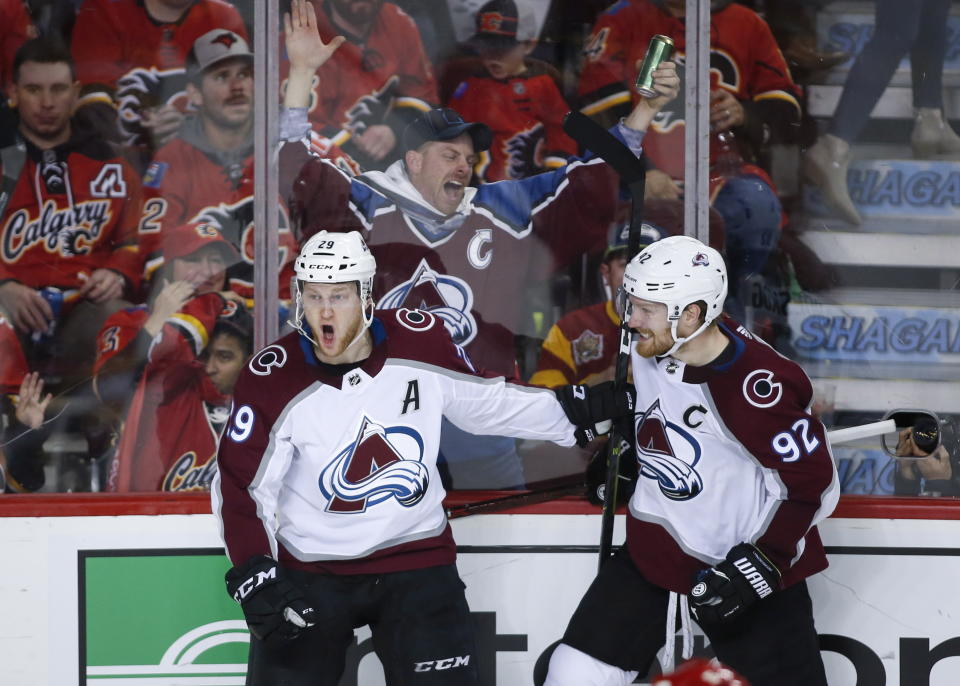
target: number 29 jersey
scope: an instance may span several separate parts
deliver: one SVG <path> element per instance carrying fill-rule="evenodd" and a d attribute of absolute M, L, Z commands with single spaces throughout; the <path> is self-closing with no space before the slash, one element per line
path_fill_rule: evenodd
<path fill-rule="evenodd" d="M 552 391 L 524 386 L 475 370 L 461 348 L 453 343 L 440 319 L 429 312 L 403 309 L 379 311 L 370 330 L 375 342 L 370 356 L 359 366 L 335 377 L 316 361 L 310 342 L 294 332 L 255 354 L 237 382 L 231 419 L 221 441 L 212 492 L 213 511 L 220 517 L 227 554 L 236 565 L 255 555 L 268 554 L 290 567 L 335 574 L 382 573 L 454 563 L 455 548 L 442 503 L 445 494 L 436 465 L 442 416 L 468 432 L 554 441 L 565 446 L 573 445 L 573 429 Z"/>
<path fill-rule="evenodd" d="M 831 514 L 839 498 L 839 480 L 823 424 L 809 412 L 813 387 L 802 369 L 726 317 L 718 324 L 731 343 L 715 362 L 701 367 L 689 366 L 670 357 L 646 358 L 632 352 L 632 367 L 637 394 L 636 441 L 640 477 L 628 507 L 627 544 L 632 560 L 649 581 L 680 594 L 689 592 L 697 572 L 720 562 L 731 548 L 741 542 L 755 543 L 777 566 L 787 587 L 828 566 L 816 524 Z"/>

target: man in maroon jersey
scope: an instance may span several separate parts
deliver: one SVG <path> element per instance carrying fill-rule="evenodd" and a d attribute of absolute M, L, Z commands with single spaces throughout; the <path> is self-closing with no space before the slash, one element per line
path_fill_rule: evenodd
<path fill-rule="evenodd" d="M 181 123 L 187 102 L 185 91 L 185 58 L 198 37 L 215 28 L 226 29 L 246 38 L 246 31 L 240 15 L 232 5 L 224 0 L 86 0 L 79 10 L 72 36 L 72 48 L 83 90 L 80 115 L 95 121 L 105 134 L 137 149 L 144 169 L 156 149 L 175 135 Z"/>
<path fill-rule="evenodd" d="M 196 40 L 187 58 L 187 94 L 196 112 L 187 116 L 177 136 L 158 151 L 144 178 L 144 207 L 139 229 L 142 250 L 146 257 L 146 272 L 148 277 L 162 264 L 165 233 L 186 222 L 204 222 L 214 225 L 239 252 L 243 259 L 229 268 L 227 275 L 228 288 L 248 299 L 252 299 L 254 258 L 253 100 L 252 55 L 245 39 L 232 31 L 213 29 Z M 288 298 L 293 259 L 298 248 L 290 230 L 286 208 L 280 205 L 280 297 Z"/>
<path fill-rule="evenodd" d="M 78 126 L 70 119 L 79 90 L 69 52 L 57 44 L 37 39 L 25 43 L 16 55 L 10 97 L 19 114 L 18 141 L 4 150 L 0 221 L 0 314 L 16 329 L 31 367 L 36 369 L 40 357 L 55 357 L 50 373 L 83 379 L 93 359 L 95 334 L 106 317 L 124 304 L 123 297 L 135 291 L 141 269 L 136 240 L 136 219 L 140 204 L 139 182 L 132 168 L 92 131 Z M 13 329 L 3 325 L 0 336 L 10 337 Z"/>

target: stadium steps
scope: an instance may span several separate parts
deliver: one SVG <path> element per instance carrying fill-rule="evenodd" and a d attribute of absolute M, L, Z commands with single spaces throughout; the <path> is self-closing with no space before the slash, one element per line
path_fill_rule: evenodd
<path fill-rule="evenodd" d="M 941 413 L 960 414 L 960 162 L 912 160 L 909 142 L 913 116 L 909 61 L 905 57 L 873 112 L 871 122 L 853 147 L 848 183 L 851 195 L 864 221 L 859 227 L 832 216 L 813 187 L 803 188 L 803 239 L 823 261 L 836 269 L 840 282 L 836 289 L 792 301 L 788 313 L 791 329 L 792 356 L 802 364 L 812 378 L 818 395 L 839 411 L 883 413 L 898 407 L 931 408 Z M 870 37 L 874 16 L 874 3 L 841 1 L 828 4 L 817 16 L 818 43 L 857 53 Z M 823 127 L 835 108 L 853 59 L 829 72 L 808 88 L 808 109 Z M 944 75 L 945 109 L 957 130 L 960 111 L 960 49 L 949 48 Z M 947 38 L 960 45 L 960 7 L 952 7 Z"/>

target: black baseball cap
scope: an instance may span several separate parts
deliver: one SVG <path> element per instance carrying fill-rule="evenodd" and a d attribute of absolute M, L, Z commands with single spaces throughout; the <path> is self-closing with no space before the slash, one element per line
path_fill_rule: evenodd
<path fill-rule="evenodd" d="M 493 133 L 487 125 L 477 122 L 466 122 L 459 113 L 450 108 L 435 108 L 422 113 L 407 126 L 403 135 L 403 144 L 405 150 L 417 149 L 424 143 L 432 141 L 444 141 L 451 140 L 465 133 L 471 136 L 475 152 L 487 151 L 492 143 Z"/>
<path fill-rule="evenodd" d="M 610 230 L 608 245 L 603 255 L 603 261 L 609 261 L 618 256 L 621 252 L 626 253 L 629 244 L 630 222 L 626 221 L 612 226 Z M 641 249 L 661 239 L 665 232 L 658 226 L 648 223 L 642 223 L 638 245 Z"/>
<path fill-rule="evenodd" d="M 469 41 L 470 46 L 478 50 L 506 50 L 512 48 L 518 41 L 517 35 L 520 22 L 517 4 L 512 0 L 490 0 L 479 9 L 475 17 L 476 31 Z"/>

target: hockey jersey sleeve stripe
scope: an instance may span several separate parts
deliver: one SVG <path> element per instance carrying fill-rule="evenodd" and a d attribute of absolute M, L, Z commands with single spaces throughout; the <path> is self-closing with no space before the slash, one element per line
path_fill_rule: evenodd
<path fill-rule="evenodd" d="M 769 91 L 755 95 L 754 97 L 754 101 L 770 100 L 782 100 L 790 103 L 796 107 L 799 113 L 801 108 L 799 103 L 794 95 L 786 91 L 777 90 L 775 91 Z"/>
<path fill-rule="evenodd" d="M 105 104 L 114 107 L 113 99 L 108 92 L 100 91 L 96 91 L 94 92 L 89 92 L 81 97 L 78 102 L 78 107 L 96 103 Z"/>
<path fill-rule="evenodd" d="M 628 90 L 623 90 L 609 95 L 581 108 L 581 112 L 589 116 L 595 115 L 613 107 L 620 105 L 630 104 L 631 96 Z"/>
<path fill-rule="evenodd" d="M 571 383 L 561 371 L 556 369 L 545 369 L 536 371 L 531 377 L 529 382 L 533 385 L 548 388 L 557 388 L 555 387 L 566 385 Z"/>
<path fill-rule="evenodd" d="M 541 349 L 542 353 L 548 353 L 560 362 L 573 373 L 576 369 L 576 363 L 573 357 L 570 340 L 569 340 L 559 326 L 555 325 L 550 329 Z"/>
<path fill-rule="evenodd" d="M 408 108 L 423 112 L 427 111 L 431 108 L 429 104 L 421 99 L 408 96 L 403 96 L 395 98 L 394 102 L 394 108 Z"/>
<path fill-rule="evenodd" d="M 206 329 L 203 325 L 196 317 L 181 312 L 174 315 L 166 321 L 176 327 L 187 339 L 193 346 L 195 354 L 199 356 L 208 344 L 208 334 Z"/>

